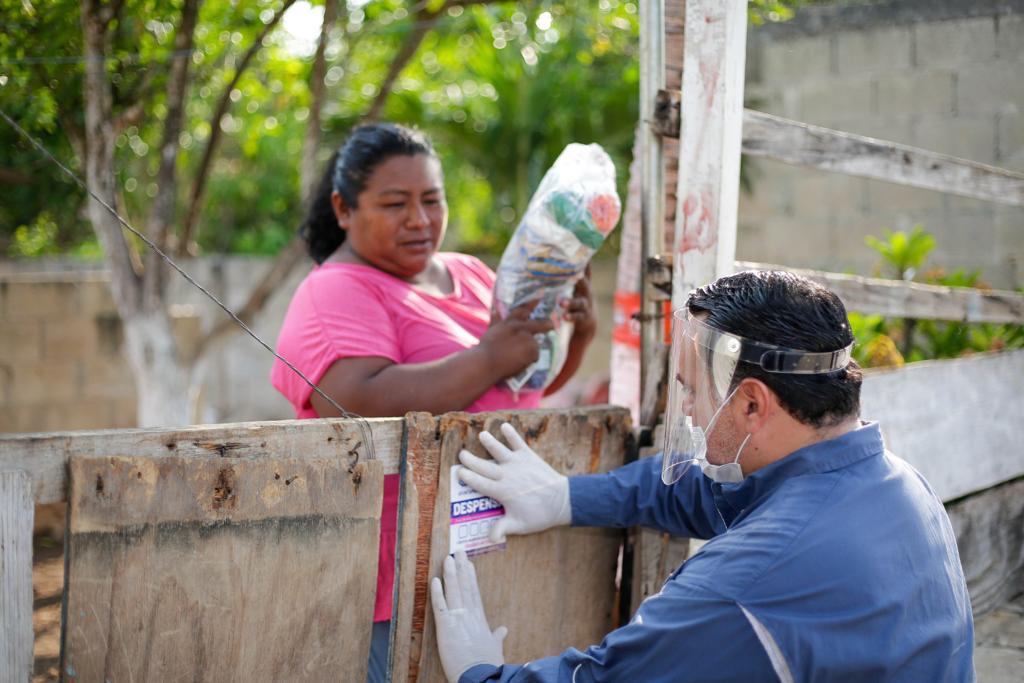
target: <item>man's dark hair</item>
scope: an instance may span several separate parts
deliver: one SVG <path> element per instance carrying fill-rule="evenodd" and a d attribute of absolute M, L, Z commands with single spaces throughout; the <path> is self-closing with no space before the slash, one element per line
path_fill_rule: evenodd
<path fill-rule="evenodd" d="M 691 293 L 687 303 L 691 314 L 707 312 L 706 322 L 715 328 L 752 340 L 796 350 L 819 352 L 836 351 L 854 342 L 844 305 L 835 294 L 821 286 L 795 274 L 778 271 L 749 271 L 721 278 Z M 788 374 L 767 372 L 758 365 L 745 362 L 738 363 L 730 391 L 742 380 L 749 377 L 762 381 L 776 394 L 785 410 L 799 421 L 816 428 L 832 426 L 859 414 L 862 373 L 856 362 L 851 360 L 847 367 L 827 374 Z"/>
<path fill-rule="evenodd" d="M 300 235 L 306 241 L 309 254 L 318 263 L 323 263 L 344 241 L 346 233 L 339 228 L 331 201 L 332 192 L 337 191 L 349 207 L 356 208 L 359 195 L 365 188 L 367 182 L 378 165 L 394 156 L 414 156 L 421 153 L 436 158 L 436 154 L 428 138 L 420 131 L 393 123 L 374 123 L 360 126 L 354 129 L 341 147 L 333 153 L 315 190 L 307 216 L 300 228 Z"/>

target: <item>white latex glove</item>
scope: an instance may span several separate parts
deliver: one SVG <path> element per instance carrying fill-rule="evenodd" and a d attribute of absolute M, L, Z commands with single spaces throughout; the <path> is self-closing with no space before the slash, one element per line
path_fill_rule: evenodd
<path fill-rule="evenodd" d="M 503 626 L 491 632 L 482 603 L 474 567 L 464 552 L 459 551 L 455 557 L 447 556 L 443 563 L 444 588 L 439 577 L 433 577 L 431 585 L 431 598 L 436 627 L 439 654 L 446 677 L 450 683 L 457 683 L 462 674 L 474 666 L 481 664 L 504 665 L 503 642 L 508 630 Z"/>
<path fill-rule="evenodd" d="M 486 431 L 480 434 L 480 441 L 495 460 L 484 460 L 465 450 L 460 451 L 459 458 L 463 466 L 459 474 L 460 479 L 475 490 L 500 502 L 505 507 L 505 515 L 492 526 L 489 533 L 491 542 L 504 542 L 506 534 L 525 534 L 539 532 L 554 526 L 571 524 L 571 513 L 568 478 L 555 470 L 534 452 L 510 424 L 503 423 L 500 430 L 512 448 L 508 448 Z"/>

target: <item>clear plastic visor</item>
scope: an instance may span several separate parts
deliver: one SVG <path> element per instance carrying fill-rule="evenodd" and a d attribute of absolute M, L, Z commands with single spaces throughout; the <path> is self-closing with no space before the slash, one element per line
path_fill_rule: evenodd
<path fill-rule="evenodd" d="M 706 444 L 701 442 L 711 429 L 717 412 L 729 397 L 738 362 L 757 364 L 767 372 L 791 374 L 814 374 L 831 372 L 848 366 L 852 352 L 852 344 L 842 349 L 828 352 L 811 352 L 785 348 L 750 340 L 715 328 L 683 309 L 673 313 L 673 334 L 670 363 L 670 380 L 663 459 L 662 479 L 667 484 L 677 481 L 691 464 L 705 458 Z"/>

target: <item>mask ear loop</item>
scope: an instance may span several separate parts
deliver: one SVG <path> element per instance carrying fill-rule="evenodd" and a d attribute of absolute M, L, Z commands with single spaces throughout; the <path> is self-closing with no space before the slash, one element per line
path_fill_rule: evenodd
<path fill-rule="evenodd" d="M 748 433 L 748 434 L 741 444 L 738 450 L 735 458 L 732 464 L 738 464 L 743 450 L 751 438 L 753 433 Z"/>
<path fill-rule="evenodd" d="M 709 422 L 708 427 L 704 429 L 705 434 L 709 435 L 716 423 L 722 411 L 730 402 L 740 387 L 738 385 L 726 398 L 716 411 Z"/>

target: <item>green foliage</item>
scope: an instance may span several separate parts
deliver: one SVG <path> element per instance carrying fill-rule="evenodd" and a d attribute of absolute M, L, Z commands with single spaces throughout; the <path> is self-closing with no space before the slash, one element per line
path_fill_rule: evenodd
<path fill-rule="evenodd" d="M 867 236 L 865 240 L 866 244 L 877 252 L 891 269 L 896 279 L 913 279 L 916 273 L 920 269 L 935 246 L 935 240 L 932 235 L 924 231 L 923 227 L 919 224 L 914 226 L 909 235 L 901 231 L 893 232 L 888 230 L 884 231 L 885 239 L 881 240 L 873 236 Z"/>
<path fill-rule="evenodd" d="M 428 31 L 416 54 L 400 74 L 382 117 L 420 126 L 435 138 L 445 171 L 452 226 L 446 248 L 500 252 L 544 172 L 567 142 L 599 142 L 609 151 L 619 171 L 619 188 L 624 197 L 638 108 L 638 0 L 535 0 L 517 3 L 495 1 L 450 8 Z M 274 253 L 289 239 L 300 221 L 299 161 L 309 119 L 312 48 L 277 26 L 236 87 L 207 185 L 197 235 L 201 252 Z M 80 4 L 77 0 L 21 0 L 0 5 L 0 106 L 80 174 L 83 74 Z M 136 111 L 119 132 L 115 146 L 120 209 L 140 229 L 160 188 L 156 183 L 168 75 L 181 0 L 125 0 L 120 20 L 113 27 L 106 65 L 113 85 L 113 116 Z M 367 111 L 404 41 L 416 27 L 415 7 L 440 8 L 440 0 L 417 4 L 394 0 L 348 0 L 329 40 L 321 164 Z M 211 115 L 239 60 L 284 0 L 236 0 L 202 3 L 196 32 L 178 164 L 182 182 L 176 193 L 177 218 L 183 218 L 192 180 L 209 137 Z M 84 194 L 0 123 L 0 170 L 16 170 L 28 180 L 8 184 L 0 174 L 0 252 L 25 257 L 41 253 L 16 240 L 17 227 L 41 226 L 43 212 L 56 227 L 45 248 L 86 257 L 100 254 L 84 212 Z M 784 20 L 802 0 L 753 0 L 749 15 L 754 22 Z M 290 11 L 314 11 L 302 0 Z"/>
<path fill-rule="evenodd" d="M 55 241 L 58 230 L 57 224 L 48 211 L 42 211 L 37 215 L 35 220 L 32 224 L 19 226 L 15 229 L 12 241 L 8 250 L 9 255 L 13 257 L 25 257 L 30 258 L 57 253 L 58 249 Z"/>
<path fill-rule="evenodd" d="M 902 366 L 905 362 L 959 357 L 973 353 L 1024 347 L 1024 325 L 974 324 L 930 320 L 894 319 L 850 313 L 851 328 L 857 341 L 854 351 L 855 358 L 864 367 Z M 865 242 L 881 256 L 880 271 L 884 265 L 898 279 L 912 280 L 921 271 L 936 243 L 934 237 L 918 225 L 909 233 L 885 231 L 885 240 L 869 236 Z M 925 283 L 944 286 L 990 289 L 981 279 L 980 271 L 955 270 L 949 273 L 936 268 L 923 272 L 919 280 Z"/>

